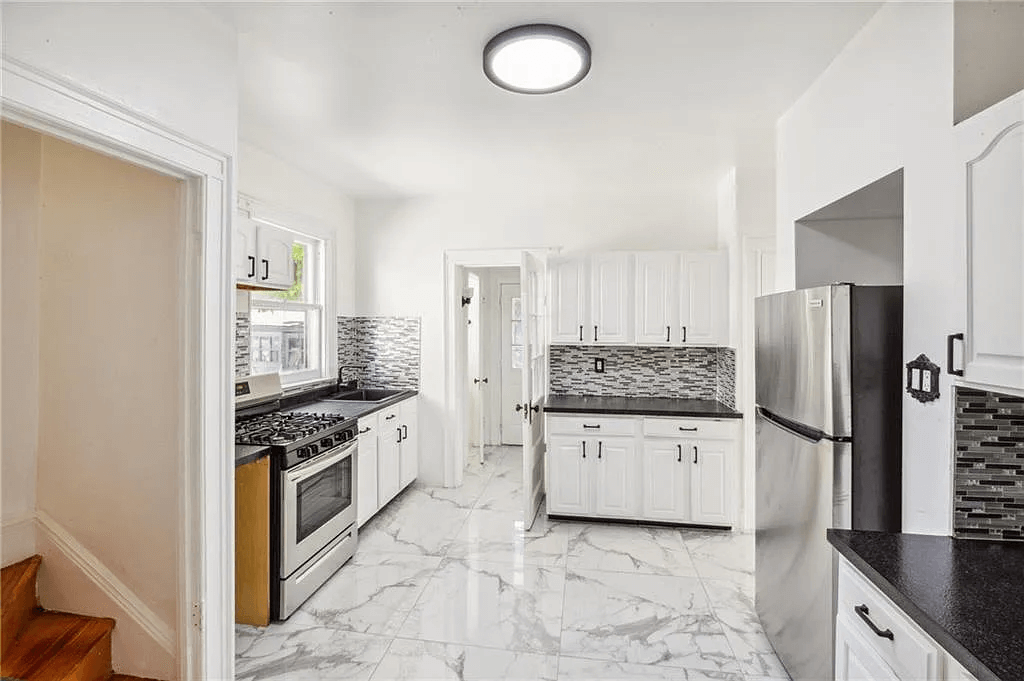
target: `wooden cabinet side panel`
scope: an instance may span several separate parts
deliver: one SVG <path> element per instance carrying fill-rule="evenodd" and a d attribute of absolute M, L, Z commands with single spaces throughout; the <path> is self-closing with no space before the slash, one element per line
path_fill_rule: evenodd
<path fill-rule="evenodd" d="M 264 457 L 260 460 L 235 469 L 235 497 L 235 619 L 237 623 L 259 626 L 268 626 L 270 617 L 270 457 Z"/>

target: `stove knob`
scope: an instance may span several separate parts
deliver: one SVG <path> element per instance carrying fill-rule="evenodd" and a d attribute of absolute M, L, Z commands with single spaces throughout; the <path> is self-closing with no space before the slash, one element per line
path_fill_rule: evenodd
<path fill-rule="evenodd" d="M 320 441 L 320 446 L 326 449 L 330 449 L 334 444 L 334 440 L 330 437 L 326 437 Z"/>
<path fill-rule="evenodd" d="M 300 447 L 296 452 L 297 457 L 300 459 L 305 459 L 311 457 L 312 453 L 309 447 Z"/>

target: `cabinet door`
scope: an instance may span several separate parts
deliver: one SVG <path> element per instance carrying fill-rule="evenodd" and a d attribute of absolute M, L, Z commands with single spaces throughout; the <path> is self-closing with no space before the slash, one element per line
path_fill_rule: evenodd
<path fill-rule="evenodd" d="M 366 523 L 379 509 L 378 496 L 378 438 L 376 429 L 375 418 L 372 427 L 360 420 L 360 432 L 369 426 L 370 430 L 362 433 L 358 438 L 357 451 L 358 462 L 357 479 L 358 483 L 357 512 L 357 520 L 360 527 Z"/>
<path fill-rule="evenodd" d="M 641 474 L 642 478 L 642 516 L 646 519 L 673 522 L 684 522 L 689 520 L 689 472 L 692 461 L 685 456 L 685 441 L 669 439 L 645 439 L 643 446 Z"/>
<path fill-rule="evenodd" d="M 844 617 L 838 617 L 836 623 L 835 675 L 836 681 L 899 681 L 897 677 L 876 652 L 871 649 L 848 623 Z"/>
<path fill-rule="evenodd" d="M 607 253 L 595 255 L 591 258 L 591 328 L 585 329 L 584 337 L 591 342 L 601 344 L 624 344 L 633 342 L 631 315 L 635 301 L 632 296 L 631 263 L 631 255 L 623 253 Z"/>
<path fill-rule="evenodd" d="M 402 432 L 401 441 L 400 472 L 400 487 L 403 488 L 410 484 L 418 475 L 418 440 L 417 417 L 417 398 L 413 397 L 401 403 L 400 408 L 400 419 Z"/>
<path fill-rule="evenodd" d="M 681 332 L 678 319 L 679 307 L 679 258 L 676 254 L 656 253 L 638 253 L 636 257 L 636 339 L 638 344 L 653 345 L 666 345 L 680 342 Z"/>
<path fill-rule="evenodd" d="M 245 215 L 238 213 L 235 218 L 235 222 L 233 230 L 233 258 L 235 278 L 238 283 L 251 283 L 256 279 L 257 269 L 257 225 Z"/>
<path fill-rule="evenodd" d="M 554 261 L 550 267 L 551 331 L 551 343 L 578 344 L 589 338 L 584 332 L 589 325 L 589 316 L 587 312 L 589 282 L 587 260 L 581 258 L 562 258 Z"/>
<path fill-rule="evenodd" d="M 724 440 L 696 440 L 684 442 L 684 453 L 689 455 L 691 464 L 691 521 L 700 524 L 725 525 L 731 524 L 730 502 L 730 466 L 734 445 L 732 441 Z"/>
<path fill-rule="evenodd" d="M 592 459 L 588 458 L 594 471 L 594 493 L 593 514 L 600 516 L 626 518 L 637 517 L 639 510 L 639 490 L 637 486 L 638 462 L 635 438 L 619 438 L 602 438 L 595 441 L 596 457 Z M 588 443 L 588 456 L 591 452 L 591 444 Z"/>
<path fill-rule="evenodd" d="M 588 445 L 588 451 L 584 453 L 585 439 L 579 438 L 553 436 L 549 438 L 547 456 L 547 510 L 548 514 L 587 515 L 590 511 L 590 461 L 595 452 Z"/>
<path fill-rule="evenodd" d="M 680 265 L 680 323 L 681 343 L 704 345 L 726 344 L 727 340 L 728 314 L 728 268 L 725 252 L 682 253 Z"/>
<path fill-rule="evenodd" d="M 970 381 L 1020 389 L 1024 387 L 1024 268 L 1021 264 L 1024 260 L 1024 92 L 994 106 L 957 126 L 957 135 L 963 163 L 962 178 L 965 204 L 959 214 L 966 216 L 967 262 L 967 320 L 964 375 Z"/>
<path fill-rule="evenodd" d="M 397 419 L 397 410 L 388 410 L 379 413 L 378 450 L 378 498 L 380 507 L 386 505 L 401 490 L 400 479 L 400 456 L 401 446 L 399 440 L 401 430 Z M 387 418 L 393 414 L 395 418 Z"/>
<path fill-rule="evenodd" d="M 294 239 L 289 232 L 261 223 L 258 227 L 258 257 L 256 282 L 262 286 L 269 286 L 283 288 L 290 288 L 294 282 L 294 272 L 292 250 Z"/>

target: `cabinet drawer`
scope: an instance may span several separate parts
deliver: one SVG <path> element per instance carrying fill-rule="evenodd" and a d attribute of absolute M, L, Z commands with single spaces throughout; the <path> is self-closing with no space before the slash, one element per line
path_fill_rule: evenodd
<path fill-rule="evenodd" d="M 839 570 L 839 583 L 837 603 L 837 616 L 862 635 L 863 640 L 896 672 L 898 677 L 926 681 L 938 680 L 938 646 L 883 594 L 846 561 L 841 560 Z M 865 605 L 868 611 L 863 614 L 880 630 L 891 632 L 892 639 L 878 635 L 855 609 Z"/>
<path fill-rule="evenodd" d="M 634 436 L 638 431 L 638 417 L 613 417 L 578 415 L 548 416 L 548 428 L 550 433 L 554 435 L 583 435 L 592 436 L 613 435 Z"/>
<path fill-rule="evenodd" d="M 386 432 L 390 429 L 393 430 L 399 427 L 400 405 L 394 405 L 382 410 L 377 413 L 378 427 L 381 433 Z"/>
<path fill-rule="evenodd" d="M 687 419 L 644 417 L 643 430 L 644 435 L 658 437 L 732 439 L 736 436 L 735 424 L 730 421 L 703 419 Z"/>

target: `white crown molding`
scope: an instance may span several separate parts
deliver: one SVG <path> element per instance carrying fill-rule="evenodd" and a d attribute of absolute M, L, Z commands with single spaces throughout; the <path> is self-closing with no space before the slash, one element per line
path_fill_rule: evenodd
<path fill-rule="evenodd" d="M 155 613 L 126 585 L 103 564 L 99 559 L 80 543 L 62 526 L 45 511 L 38 510 L 35 518 L 40 529 L 59 550 L 109 598 L 119 606 L 133 620 L 162 648 L 169 654 L 173 656 L 177 654 L 176 636 L 172 628 Z"/>

